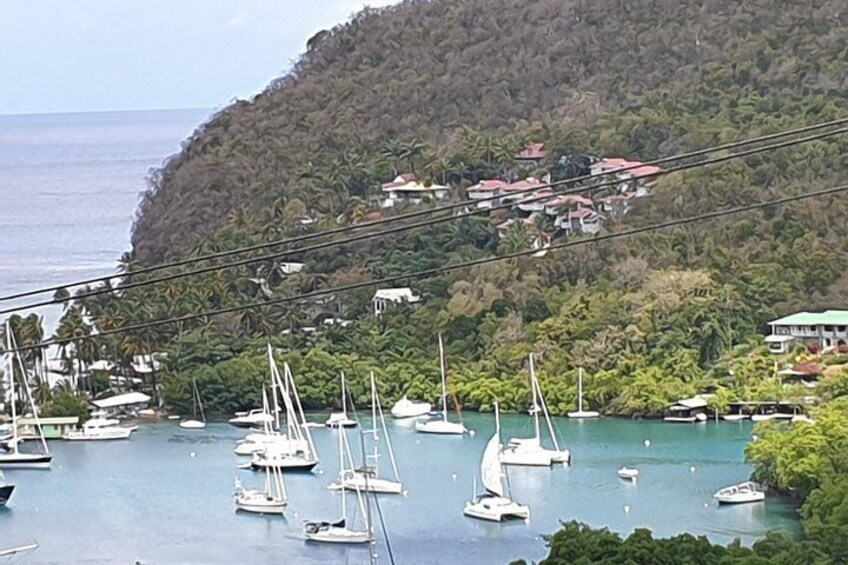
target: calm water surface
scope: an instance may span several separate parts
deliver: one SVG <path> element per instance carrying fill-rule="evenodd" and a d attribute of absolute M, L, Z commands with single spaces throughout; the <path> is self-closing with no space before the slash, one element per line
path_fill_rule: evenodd
<path fill-rule="evenodd" d="M 573 452 L 572 468 L 509 468 L 514 498 L 531 505 L 531 523 L 492 524 L 465 518 L 462 513 L 484 445 L 494 428 L 491 416 L 469 414 L 465 423 L 477 432 L 475 437 L 440 437 L 415 433 L 410 427 L 394 422 L 390 425 L 402 477 L 409 491 L 408 497 L 380 497 L 397 563 L 506 563 L 515 558 L 539 559 L 546 554 L 540 535 L 556 531 L 559 521 L 575 519 L 624 533 L 646 526 L 662 537 L 688 531 L 724 543 L 738 537 L 749 544 L 770 530 L 796 534 L 800 531 L 793 508 L 772 499 L 764 504 L 717 508 L 711 496 L 720 487 L 747 479 L 751 468 L 743 463 L 743 450 L 752 430 L 750 424 L 671 425 L 610 419 L 557 422 L 564 442 Z M 285 475 L 291 505 L 285 519 L 235 514 L 231 495 L 236 475 L 246 484 L 260 486 L 263 475 L 235 469 L 241 459 L 232 453 L 235 441 L 245 433 L 226 424 L 210 424 L 205 431 L 189 432 L 172 423 L 145 424 L 129 441 L 98 443 L 53 442 L 54 468 L 49 471 L 9 471 L 6 476 L 20 487 L 8 509 L 0 512 L 0 546 L 37 540 L 42 548 L 25 559 L 26 563 L 237 563 L 368 563 L 368 550 L 310 545 L 301 539 L 302 519 L 335 519 L 339 512 L 339 495 L 325 489 L 338 472 L 336 431 L 320 429 L 314 433 L 322 463 L 313 475 Z M 503 437 L 532 435 L 530 417 L 506 416 Z M 630 485 L 617 478 L 615 471 L 624 464 L 640 468 L 640 482 Z M 380 563 L 387 563 L 384 541 L 379 540 Z"/>
<path fill-rule="evenodd" d="M 146 178 L 150 168 L 161 164 L 167 156 L 179 150 L 179 144 L 209 115 L 209 110 L 175 110 L 171 111 L 121 112 L 0 116 L 0 295 L 114 273 L 118 257 L 129 248 L 130 230 L 140 193 L 146 189 Z M 51 328 L 62 310 L 42 310 Z"/>

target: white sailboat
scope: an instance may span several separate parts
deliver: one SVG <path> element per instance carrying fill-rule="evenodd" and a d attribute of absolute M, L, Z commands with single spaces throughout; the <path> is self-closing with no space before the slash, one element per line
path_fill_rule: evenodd
<path fill-rule="evenodd" d="M 504 469 L 499 459 L 499 453 L 501 448 L 499 410 L 495 402 L 496 430 L 486 447 L 481 462 L 481 478 L 485 493 L 481 495 L 477 494 L 476 477 L 474 481 L 474 490 L 472 500 L 466 502 L 464 512 L 466 516 L 497 522 L 512 518 L 529 520 L 530 516 L 529 506 L 512 500 L 504 483 Z"/>
<path fill-rule="evenodd" d="M 326 427 L 353 427 L 357 425 L 357 422 L 349 417 L 347 413 L 347 396 L 344 372 L 341 372 L 342 410 L 341 412 L 332 413 L 325 423 Z"/>
<path fill-rule="evenodd" d="M 193 398 L 193 414 L 195 417 L 199 416 L 199 419 L 193 418 L 180 422 L 179 427 L 185 429 L 204 429 L 206 426 L 206 420 L 198 387 L 195 380 L 192 378 Z"/>
<path fill-rule="evenodd" d="M 424 416 L 430 413 L 432 406 L 429 402 L 415 402 L 408 399 L 406 395 L 405 395 L 393 405 L 391 409 L 391 413 L 394 418 L 399 419 L 414 418 Z"/>
<path fill-rule="evenodd" d="M 264 490 L 246 489 L 242 486 L 240 480 L 236 478 L 236 486 L 234 494 L 236 509 L 247 512 L 265 514 L 283 514 L 288 504 L 284 482 L 280 469 L 272 466 L 267 469 Z M 268 406 L 267 394 L 263 389 L 263 405 Z"/>
<path fill-rule="evenodd" d="M 263 450 L 254 453 L 249 466 L 256 470 L 266 470 L 272 467 L 278 468 L 282 471 L 311 471 L 318 463 L 317 452 L 308 427 L 304 426 L 305 416 L 293 377 L 286 363 L 285 367 L 284 384 L 279 386 L 282 380 L 272 355 L 269 354 L 272 376 L 278 384 L 278 389 L 283 398 L 286 417 L 286 441 L 281 441 L 268 444 Z"/>
<path fill-rule="evenodd" d="M 578 419 L 583 419 L 596 418 L 600 416 L 599 412 L 595 411 L 583 411 L 583 369 L 580 367 L 578 374 L 578 410 L 575 412 L 570 412 L 567 414 L 569 418 Z"/>
<path fill-rule="evenodd" d="M 533 406 L 531 410 L 534 421 L 534 427 L 535 435 L 531 438 L 511 438 L 508 445 L 504 446 L 500 454 L 500 461 L 506 465 L 537 466 L 550 466 L 556 463 L 570 464 L 570 452 L 566 449 L 560 449 L 557 435 L 548 411 L 547 406 L 535 373 L 535 364 L 533 355 L 529 355 L 531 388 L 533 399 Z M 540 413 L 544 416 L 554 447 L 554 449 L 545 448 L 541 442 Z"/>
<path fill-rule="evenodd" d="M 415 429 L 417 432 L 437 434 L 454 435 L 461 435 L 469 432 L 462 423 L 449 422 L 448 415 L 446 375 L 444 347 L 441 334 L 439 334 L 439 347 L 440 361 L 442 412 L 441 417 L 437 417 L 415 423 Z"/>
<path fill-rule="evenodd" d="M 26 373 L 23 363 L 16 355 L 16 346 L 10 325 L 6 321 L 6 350 L 7 372 L 9 376 L 12 422 L 11 439 L 6 442 L 7 453 L 0 452 L 0 467 L 15 468 L 49 468 L 53 457 L 49 452 L 44 434 L 27 380 Z M 19 446 L 21 440 L 18 434 L 18 417 L 16 407 L 16 392 L 15 365 L 16 361 L 22 377 L 23 385 L 34 416 L 39 437 L 44 453 L 26 453 L 20 451 Z"/>
<path fill-rule="evenodd" d="M 384 494 L 403 494 L 403 485 L 400 479 L 396 461 L 377 389 L 375 376 L 372 371 L 371 376 L 372 410 L 372 429 L 365 432 L 372 436 L 374 447 L 373 455 L 365 455 L 365 467 L 358 469 L 344 470 L 337 481 L 330 485 L 330 490 L 340 490 L 344 488 L 350 490 L 359 490 Z M 379 477 L 379 462 L 380 456 L 378 448 L 380 443 L 378 421 L 386 442 L 387 451 L 395 479 Z"/>
<path fill-rule="evenodd" d="M 356 493 L 358 505 L 366 522 L 366 528 L 362 530 L 354 529 L 353 520 L 348 521 L 347 511 L 346 494 L 347 487 L 342 483 L 340 493 L 342 516 L 340 520 L 334 522 L 322 521 L 307 521 L 304 525 L 304 535 L 307 540 L 316 542 L 340 544 L 354 544 L 369 543 L 372 539 L 372 532 L 369 517 L 364 506 L 362 492 L 358 487 L 353 489 Z M 347 437 L 345 428 L 339 428 L 339 452 L 340 474 L 345 474 L 345 453 L 350 460 L 349 446 L 347 444 Z"/>

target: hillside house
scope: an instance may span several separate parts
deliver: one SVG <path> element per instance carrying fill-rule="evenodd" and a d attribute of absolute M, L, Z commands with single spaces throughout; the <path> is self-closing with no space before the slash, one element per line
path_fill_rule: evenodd
<path fill-rule="evenodd" d="M 655 180 L 657 174 L 662 172 L 662 168 L 651 165 L 646 165 L 637 161 L 631 161 L 621 158 L 604 158 L 590 165 L 590 173 L 594 176 L 606 174 L 612 174 L 621 182 L 616 185 L 616 189 L 622 193 L 634 193 L 638 197 L 647 196 L 650 186 Z"/>
<path fill-rule="evenodd" d="M 525 229 L 529 230 L 535 227 L 535 214 L 527 218 L 515 219 L 511 218 L 497 225 L 496 229 L 498 232 L 499 238 L 503 239 L 508 231 L 515 225 L 519 223 L 523 225 Z"/>
<path fill-rule="evenodd" d="M 545 212 L 547 201 L 553 197 L 554 195 L 552 191 L 548 189 L 543 189 L 526 195 L 517 204 L 517 208 L 522 211 L 533 213 Z"/>
<path fill-rule="evenodd" d="M 544 143 L 534 143 L 525 148 L 517 154 L 515 155 L 514 160 L 516 166 L 523 167 L 530 167 L 539 165 L 547 156 L 547 150 Z"/>
<path fill-rule="evenodd" d="M 582 208 L 589 208 L 593 206 L 592 199 L 578 195 L 574 194 L 570 195 L 565 195 L 557 196 L 546 201 L 544 211 L 547 215 L 554 216 L 560 216 L 564 211 L 571 210 L 576 210 Z"/>
<path fill-rule="evenodd" d="M 573 210 L 569 210 L 556 218 L 554 224 L 562 230 L 567 235 L 590 234 L 595 234 L 599 232 L 603 223 L 604 217 L 596 211 L 586 207 Z"/>
<path fill-rule="evenodd" d="M 414 294 L 410 288 L 406 287 L 397 288 L 378 289 L 375 293 L 372 299 L 372 303 L 375 316 L 380 316 L 389 309 L 400 304 L 413 304 L 421 301 L 421 297 Z"/>
<path fill-rule="evenodd" d="M 449 187 L 435 184 L 428 186 L 419 181 L 415 175 L 411 174 L 403 174 L 398 176 L 392 181 L 381 185 L 382 190 L 384 197 L 381 206 L 385 208 L 406 204 L 422 204 L 423 202 L 435 199 L 440 200 L 446 198 L 449 192 Z"/>
<path fill-rule="evenodd" d="M 768 323 L 771 329 L 771 334 L 765 337 L 765 341 L 771 353 L 788 353 L 796 344 L 807 345 L 814 345 L 822 349 L 833 347 L 845 346 L 848 342 L 848 310 L 829 310 L 822 312 L 801 312 L 772 321 Z"/>
<path fill-rule="evenodd" d="M 478 200 L 476 207 L 479 209 L 488 209 L 493 207 L 499 205 L 499 198 L 503 193 L 504 188 L 509 184 L 506 181 L 495 179 L 480 180 L 480 181 L 466 190 L 467 198 L 473 200 Z"/>
<path fill-rule="evenodd" d="M 546 188 L 545 183 L 534 177 L 527 177 L 529 178 L 505 185 L 501 190 L 500 204 L 516 204 L 527 198 L 530 192 L 535 189 L 541 189 Z"/>

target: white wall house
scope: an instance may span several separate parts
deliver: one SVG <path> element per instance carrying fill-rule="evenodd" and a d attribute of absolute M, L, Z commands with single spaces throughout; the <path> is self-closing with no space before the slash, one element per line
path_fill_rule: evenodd
<path fill-rule="evenodd" d="M 393 207 L 397 205 L 408 204 L 421 204 L 426 201 L 434 199 L 443 199 L 447 197 L 449 192 L 449 187 L 435 184 L 431 185 L 425 185 L 421 182 L 413 174 L 404 174 L 398 176 L 392 181 L 382 185 L 382 190 L 384 197 L 381 205 L 385 208 Z"/>
<path fill-rule="evenodd" d="M 417 303 L 421 301 L 421 297 L 414 294 L 410 288 L 406 287 L 396 288 L 380 289 L 376 291 L 372 299 L 372 303 L 375 316 L 380 316 L 389 309 L 397 305 L 406 303 L 411 304 Z"/>
<path fill-rule="evenodd" d="M 815 344 L 821 349 L 848 344 L 848 310 L 829 310 L 822 312 L 801 312 L 769 322 L 771 333 L 765 339 L 770 351 L 774 353 L 785 353 L 789 351 L 797 344 L 802 344 L 806 345 Z"/>
<path fill-rule="evenodd" d="M 477 208 L 482 209 L 488 209 L 493 207 L 499 205 L 499 199 L 508 183 L 506 181 L 495 179 L 485 179 L 480 181 L 466 190 L 468 199 L 477 200 Z"/>

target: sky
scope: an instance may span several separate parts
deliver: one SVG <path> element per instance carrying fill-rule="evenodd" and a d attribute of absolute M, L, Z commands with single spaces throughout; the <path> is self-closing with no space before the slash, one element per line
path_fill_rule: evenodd
<path fill-rule="evenodd" d="M 0 114 L 187 108 L 221 108 L 237 98 L 244 99 L 262 90 L 272 79 L 285 73 L 305 48 L 306 41 L 317 32 L 343 22 L 365 5 L 376 7 L 392 4 L 393 0 L 143 0 L 0 0 Z"/>

